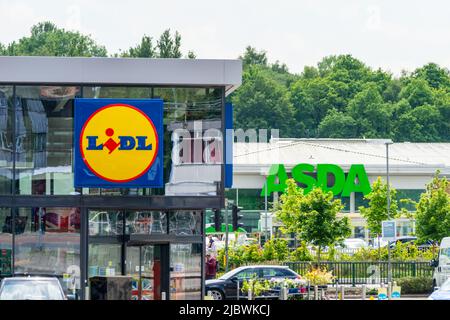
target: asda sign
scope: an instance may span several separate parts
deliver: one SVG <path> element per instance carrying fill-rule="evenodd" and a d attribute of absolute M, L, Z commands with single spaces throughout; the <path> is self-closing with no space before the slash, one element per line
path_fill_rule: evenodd
<path fill-rule="evenodd" d="M 346 176 L 343 169 L 337 165 L 331 164 L 319 164 L 315 167 L 313 164 L 302 163 L 293 167 L 291 174 L 293 179 L 304 186 L 304 192 L 307 193 L 314 187 L 319 187 L 326 191 L 330 191 L 335 195 L 340 195 L 343 197 L 349 197 L 351 192 L 360 192 L 365 195 L 371 192 L 371 187 L 363 164 L 352 164 Z M 286 185 L 286 181 L 288 178 L 284 164 L 274 164 L 271 167 L 265 184 L 261 192 L 261 196 L 265 196 L 267 187 L 267 195 L 271 195 L 274 192 L 284 192 Z"/>

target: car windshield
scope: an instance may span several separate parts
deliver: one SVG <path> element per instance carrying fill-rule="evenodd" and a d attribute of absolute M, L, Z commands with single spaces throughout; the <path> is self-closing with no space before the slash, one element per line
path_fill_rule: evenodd
<path fill-rule="evenodd" d="M 14 280 L 12 281 L 5 281 L 3 288 L 0 294 L 0 300 L 59 300 L 63 299 L 62 293 L 59 286 L 57 282 L 45 280 Z"/>
<path fill-rule="evenodd" d="M 243 270 L 244 269 L 236 269 L 232 270 L 222 275 L 219 279 L 224 280 L 231 278 L 233 276 L 239 272 Z"/>

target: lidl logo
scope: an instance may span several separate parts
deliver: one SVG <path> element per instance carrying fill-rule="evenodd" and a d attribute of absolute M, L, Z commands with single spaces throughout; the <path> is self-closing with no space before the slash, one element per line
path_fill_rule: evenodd
<path fill-rule="evenodd" d="M 75 187 L 163 187 L 162 177 L 163 105 L 162 100 L 156 99 L 133 100 L 91 99 L 75 99 Z"/>

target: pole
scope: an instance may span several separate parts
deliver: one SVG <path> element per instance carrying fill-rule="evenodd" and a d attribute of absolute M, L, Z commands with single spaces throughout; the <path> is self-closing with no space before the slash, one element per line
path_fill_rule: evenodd
<path fill-rule="evenodd" d="M 228 272 L 228 234 L 229 230 L 228 219 L 228 201 L 226 198 L 225 203 L 225 243 L 225 261 L 226 259 L 225 266 L 225 272 Z"/>
<path fill-rule="evenodd" d="M 387 183 L 387 219 L 390 220 L 390 194 L 389 173 L 389 143 L 386 143 L 386 163 Z M 391 250 L 389 240 L 388 242 L 388 282 L 389 284 L 392 280 L 391 265 Z"/>
<path fill-rule="evenodd" d="M 266 177 L 265 186 L 265 241 L 267 241 L 268 235 L 267 237 L 268 227 L 268 214 L 267 209 L 268 211 L 267 199 L 268 201 L 267 192 L 267 179 Z"/>

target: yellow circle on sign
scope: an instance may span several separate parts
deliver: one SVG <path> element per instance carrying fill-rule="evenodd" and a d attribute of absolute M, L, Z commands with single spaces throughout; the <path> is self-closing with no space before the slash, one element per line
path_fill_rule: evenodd
<path fill-rule="evenodd" d="M 82 130 L 80 140 L 80 146 L 82 158 L 85 163 L 94 174 L 103 179 L 112 182 L 128 182 L 136 179 L 145 174 L 151 166 L 156 158 L 158 150 L 158 138 L 155 126 L 149 117 L 140 110 L 135 107 L 124 104 L 112 104 L 104 107 L 96 111 L 86 122 Z"/>

